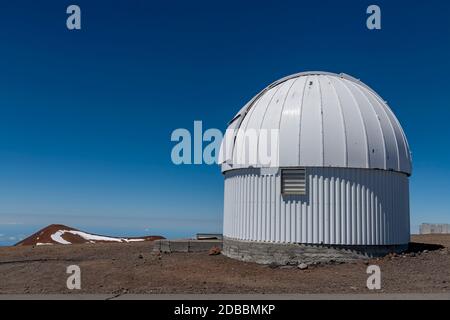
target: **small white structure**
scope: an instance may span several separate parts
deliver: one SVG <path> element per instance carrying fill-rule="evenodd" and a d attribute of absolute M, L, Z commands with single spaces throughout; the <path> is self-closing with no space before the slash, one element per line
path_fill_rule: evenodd
<path fill-rule="evenodd" d="M 231 121 L 222 144 L 221 156 L 222 170 L 225 177 L 224 221 L 224 253 L 245 260 L 252 253 L 239 244 L 265 243 L 270 244 L 314 244 L 342 246 L 380 246 L 407 245 L 410 238 L 409 209 L 409 177 L 411 173 L 411 158 L 408 143 L 399 122 L 384 100 L 375 92 L 358 80 L 347 75 L 322 72 L 305 72 L 286 77 L 269 85 L 244 106 Z M 267 144 L 267 132 L 277 132 L 277 138 L 270 138 L 269 145 L 275 143 L 276 160 L 268 164 L 260 160 L 259 153 Z M 248 131 L 256 132 L 256 139 L 249 139 Z"/>
<path fill-rule="evenodd" d="M 419 230 L 420 234 L 449 234 L 450 232 L 450 224 L 438 224 L 422 223 Z"/>

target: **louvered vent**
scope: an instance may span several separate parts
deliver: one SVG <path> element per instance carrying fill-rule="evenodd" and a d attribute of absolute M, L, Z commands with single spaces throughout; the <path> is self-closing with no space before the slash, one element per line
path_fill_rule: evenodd
<path fill-rule="evenodd" d="M 306 175 L 304 167 L 303 169 L 282 169 L 281 175 L 282 193 L 284 195 L 306 195 Z"/>

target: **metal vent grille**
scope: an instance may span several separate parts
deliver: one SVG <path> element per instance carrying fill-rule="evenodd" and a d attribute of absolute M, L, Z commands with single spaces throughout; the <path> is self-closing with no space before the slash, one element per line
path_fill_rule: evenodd
<path fill-rule="evenodd" d="M 303 167 L 303 169 L 282 169 L 281 174 L 281 183 L 282 187 L 281 189 L 283 195 L 306 195 L 306 171 Z"/>

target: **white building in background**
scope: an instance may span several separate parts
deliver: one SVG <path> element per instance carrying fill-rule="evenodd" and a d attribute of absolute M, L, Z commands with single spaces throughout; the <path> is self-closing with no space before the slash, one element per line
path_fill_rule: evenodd
<path fill-rule="evenodd" d="M 411 155 L 404 132 L 393 112 L 379 95 L 360 81 L 347 75 L 322 72 L 305 72 L 286 77 L 269 85 L 244 106 L 231 121 L 223 141 L 220 161 L 225 180 L 224 213 L 224 254 L 240 259 L 269 263 L 274 255 L 282 254 L 285 249 L 302 259 L 302 250 L 312 247 L 299 245 L 321 245 L 338 248 L 349 247 L 368 253 L 404 249 L 410 238 L 409 199 L 409 177 L 411 173 Z M 267 131 L 278 133 L 277 139 L 271 138 L 269 144 L 276 142 L 276 160 L 268 164 L 259 160 L 258 152 L 267 145 Z M 257 132 L 256 139 L 249 139 L 245 134 L 249 131 Z M 277 257 L 278 262 L 286 258 Z"/>
<path fill-rule="evenodd" d="M 450 232 L 450 224 L 436 224 L 422 223 L 420 226 L 420 234 L 449 234 Z"/>

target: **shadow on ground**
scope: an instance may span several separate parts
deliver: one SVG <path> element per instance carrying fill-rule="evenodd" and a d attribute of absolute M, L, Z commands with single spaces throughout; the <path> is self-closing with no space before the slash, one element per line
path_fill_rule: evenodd
<path fill-rule="evenodd" d="M 439 244 L 434 244 L 422 243 L 410 242 L 407 250 L 405 253 L 417 253 L 422 252 L 426 250 L 428 251 L 432 251 L 439 250 L 444 248 L 444 246 Z"/>

